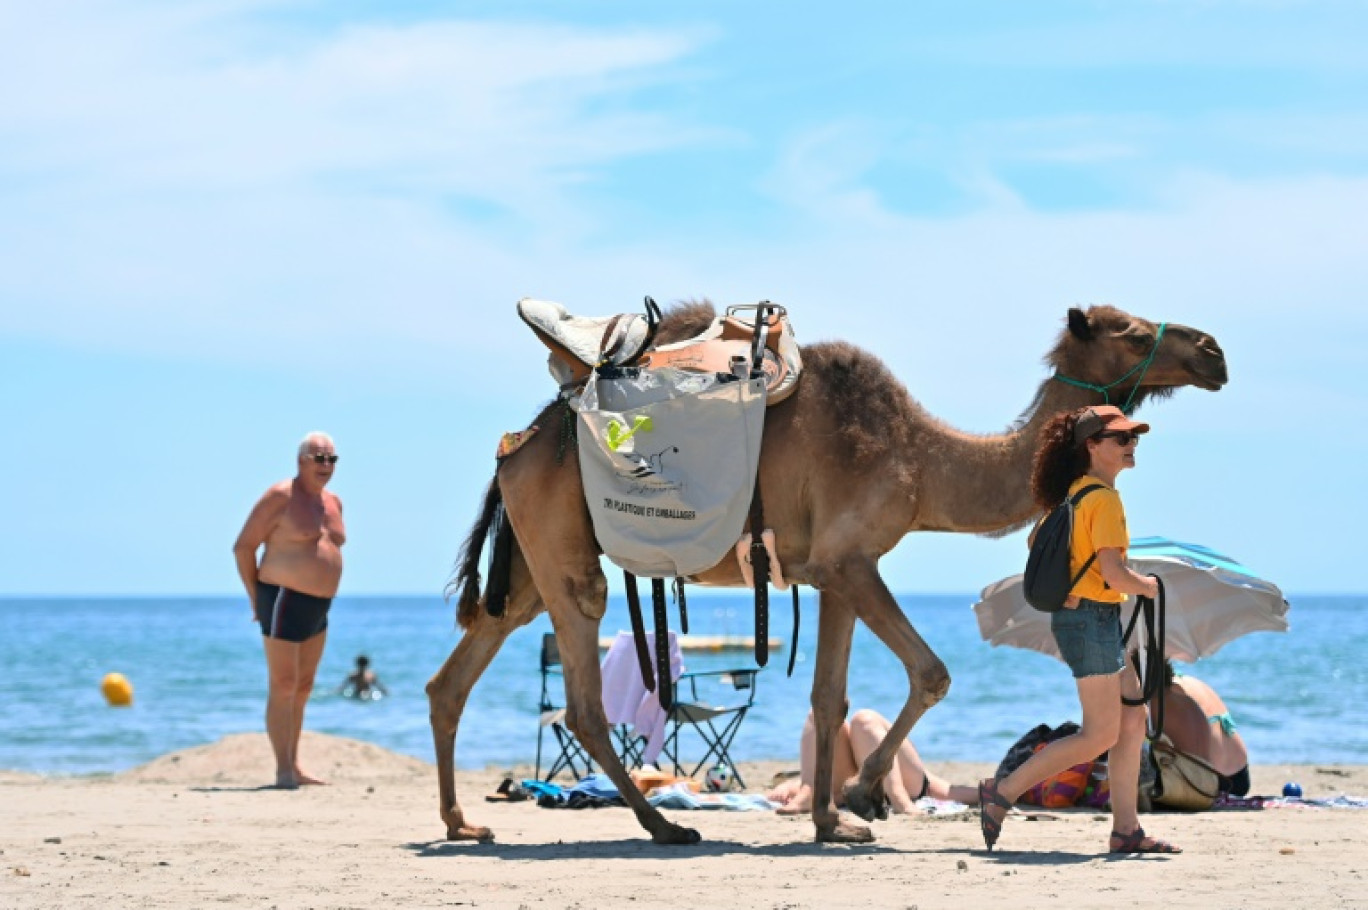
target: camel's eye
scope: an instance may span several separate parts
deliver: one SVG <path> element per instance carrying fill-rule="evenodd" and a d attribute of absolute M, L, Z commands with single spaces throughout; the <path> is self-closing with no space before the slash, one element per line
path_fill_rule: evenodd
<path fill-rule="evenodd" d="M 1154 334 L 1142 328 L 1136 327 L 1131 327 L 1120 333 L 1120 338 L 1131 347 L 1138 350 L 1147 351 L 1154 345 L 1155 339 Z"/>

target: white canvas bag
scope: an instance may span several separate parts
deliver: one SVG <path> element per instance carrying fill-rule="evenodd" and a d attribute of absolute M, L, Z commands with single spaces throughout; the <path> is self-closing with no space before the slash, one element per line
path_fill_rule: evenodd
<path fill-rule="evenodd" d="M 715 566 L 732 551 L 743 530 L 755 484 L 766 403 L 765 378 L 720 381 L 717 374 L 667 369 L 631 370 L 609 378 L 591 375 L 579 404 L 578 446 L 585 497 L 599 545 L 614 564 L 638 576 L 658 578 L 695 575 Z"/>

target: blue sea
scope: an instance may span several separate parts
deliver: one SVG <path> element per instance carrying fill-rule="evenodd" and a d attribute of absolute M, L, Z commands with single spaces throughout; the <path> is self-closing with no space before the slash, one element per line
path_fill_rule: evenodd
<path fill-rule="evenodd" d="M 261 728 L 266 676 L 259 635 L 244 598 L 0 599 L 0 768 L 48 774 L 101 774 L 126 770 L 163 754 Z M 1289 596 L 1291 632 L 1250 634 L 1187 669 L 1213 685 L 1226 698 L 1257 763 L 1368 763 L 1368 664 L 1361 652 L 1368 639 L 1368 596 Z M 341 597 L 332 610 L 328 642 L 305 728 L 366 741 L 431 762 L 433 755 L 424 686 L 459 640 L 452 608 L 439 597 Z M 1039 722 L 1054 724 L 1079 717 L 1073 684 L 1063 664 L 1039 654 L 981 642 L 971 607 L 976 597 L 967 595 L 900 596 L 904 611 L 953 673 L 952 692 L 915 727 L 913 739 L 928 760 L 996 761 L 1019 735 Z M 472 694 L 457 742 L 457 764 L 465 769 L 531 763 L 536 745 L 540 641 L 550 622 L 543 616 L 512 636 Z M 807 590 L 795 675 L 787 678 L 788 596 L 776 597 L 772 633 L 786 642 L 759 677 L 757 700 L 733 747 L 736 760 L 797 759 L 799 730 L 808 708 L 816 627 L 816 594 Z M 861 626 L 854 641 L 849 686 L 852 707 L 872 707 L 891 716 L 906 698 L 906 675 L 891 653 Z M 744 592 L 690 596 L 691 633 L 750 635 L 751 600 Z M 332 694 L 363 652 L 392 694 L 384 700 L 361 703 Z M 110 672 L 123 673 L 136 689 L 132 708 L 107 707 L 99 683 Z M 686 654 L 686 670 L 702 670 L 747 665 L 747 654 Z M 614 599 L 602 627 L 604 636 L 628 628 L 625 605 Z"/>

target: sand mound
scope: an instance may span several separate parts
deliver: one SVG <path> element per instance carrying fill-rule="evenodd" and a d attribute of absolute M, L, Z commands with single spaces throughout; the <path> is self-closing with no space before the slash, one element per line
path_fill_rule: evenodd
<path fill-rule="evenodd" d="M 230 735 L 216 742 L 168 754 L 115 776 L 119 781 L 200 784 L 264 784 L 274 780 L 274 761 L 268 739 L 264 733 Z M 434 774 L 432 765 L 415 758 L 398 754 L 373 744 L 352 739 L 304 731 L 300 747 L 301 763 L 305 770 L 330 782 L 363 782 L 430 777 Z"/>

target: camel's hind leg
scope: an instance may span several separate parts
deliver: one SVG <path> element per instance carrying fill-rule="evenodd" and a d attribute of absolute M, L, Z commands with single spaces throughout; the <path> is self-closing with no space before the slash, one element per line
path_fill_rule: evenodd
<path fill-rule="evenodd" d="M 505 615 L 498 619 L 480 610 L 445 663 L 427 685 L 439 783 L 440 814 L 447 827 L 447 839 L 493 841 L 493 833 L 488 827 L 468 825 L 456 795 L 454 776 L 455 739 L 469 694 L 511 632 L 531 621 L 544 607 L 519 555 L 515 555 L 511 578 L 511 588 Z"/>
<path fill-rule="evenodd" d="M 899 748 L 921 716 L 948 693 L 950 682 L 949 671 L 913 627 L 880 577 L 873 561 L 849 560 L 843 567 L 841 583 L 842 595 L 878 638 L 888 646 L 904 665 L 909 681 L 908 699 L 881 743 L 865 760 L 857 780 L 845 788 L 847 808 L 867 821 L 886 816 L 888 803 L 881 784 L 891 770 Z"/>
<path fill-rule="evenodd" d="M 563 663 L 566 692 L 566 723 L 579 741 L 610 778 L 656 844 L 685 845 L 698 843 L 701 837 L 695 830 L 677 825 L 667 820 L 639 791 L 612 746 L 609 727 L 603 707 L 601 675 L 598 659 L 598 620 L 587 618 L 572 601 L 560 608 L 552 601 L 550 610 Z"/>
<path fill-rule="evenodd" d="M 812 811 L 816 842 L 863 843 L 874 840 L 869 827 L 841 822 L 838 811 L 832 804 L 833 753 L 837 735 L 847 712 L 847 681 L 849 660 L 855 617 L 838 594 L 823 589 L 820 602 L 818 640 L 811 701 L 816 739 L 816 765 L 813 784 Z"/>
<path fill-rule="evenodd" d="M 699 840 L 698 832 L 670 823 L 640 794 L 613 748 L 603 705 L 597 640 L 600 620 L 606 611 L 607 583 L 599 563 L 599 552 L 580 481 L 576 448 L 568 447 L 562 465 L 557 465 L 556 434 L 540 433 L 515 457 L 504 461 L 498 474 L 503 500 L 521 552 L 555 626 L 566 686 L 566 723 L 582 745 L 610 777 L 656 844 L 693 844 Z"/>

